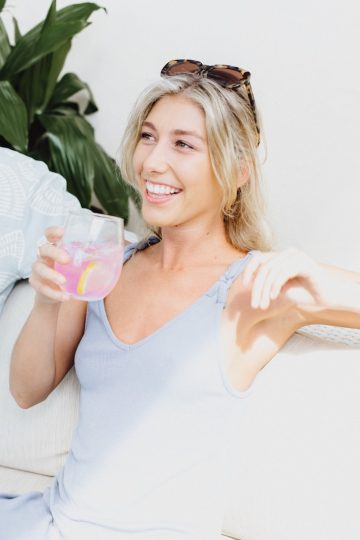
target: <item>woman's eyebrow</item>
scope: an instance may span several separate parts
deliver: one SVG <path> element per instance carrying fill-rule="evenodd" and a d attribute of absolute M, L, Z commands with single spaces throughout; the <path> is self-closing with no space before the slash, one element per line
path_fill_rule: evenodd
<path fill-rule="evenodd" d="M 204 138 L 196 132 L 195 131 L 191 131 L 179 129 L 177 129 L 172 132 L 176 135 L 181 135 L 179 136 L 186 135 L 184 136 L 189 135 L 195 137 L 199 139 L 203 142 L 204 142 Z"/>
<path fill-rule="evenodd" d="M 195 131 L 179 129 L 172 130 L 172 134 L 179 136 L 188 135 L 195 137 L 204 142 L 204 138 L 196 132 Z M 155 125 L 148 121 L 143 122 L 143 127 L 147 127 L 155 131 L 157 131 Z"/>
<path fill-rule="evenodd" d="M 155 126 L 150 122 L 146 121 L 144 122 L 143 123 L 143 127 L 148 127 L 154 130 L 155 132 L 156 130 Z"/>

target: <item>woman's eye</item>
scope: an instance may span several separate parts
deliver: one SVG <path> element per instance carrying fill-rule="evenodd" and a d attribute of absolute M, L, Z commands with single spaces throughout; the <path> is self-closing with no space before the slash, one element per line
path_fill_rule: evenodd
<path fill-rule="evenodd" d="M 151 140 L 153 139 L 153 135 L 151 133 L 145 132 L 141 132 L 140 138 L 143 140 Z"/>
<path fill-rule="evenodd" d="M 176 146 L 181 147 L 179 148 L 189 149 L 193 149 L 193 147 L 184 141 L 180 140 L 177 140 L 176 142 Z"/>

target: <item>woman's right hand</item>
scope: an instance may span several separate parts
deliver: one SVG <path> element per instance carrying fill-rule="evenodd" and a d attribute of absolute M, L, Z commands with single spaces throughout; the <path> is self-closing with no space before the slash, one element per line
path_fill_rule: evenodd
<path fill-rule="evenodd" d="M 62 227 L 52 226 L 45 230 L 45 235 L 47 242 L 39 247 L 37 260 L 32 264 L 32 273 L 29 278 L 29 282 L 36 292 L 35 303 L 55 304 L 69 300 L 70 296 L 65 292 L 64 285 L 66 280 L 65 277 L 54 269 L 55 262 L 66 263 L 70 261 L 70 257 L 65 250 L 55 245 L 62 238 L 64 231 Z"/>

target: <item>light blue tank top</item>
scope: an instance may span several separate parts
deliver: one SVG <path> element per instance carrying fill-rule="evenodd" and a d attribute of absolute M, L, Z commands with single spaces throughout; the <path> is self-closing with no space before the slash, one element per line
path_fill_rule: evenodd
<path fill-rule="evenodd" d="M 81 385 L 80 418 L 67 461 L 52 486 L 44 495 L 53 517 L 54 526 L 64 538 L 71 540 L 179 540 L 183 539 L 204 540 L 218 539 L 222 524 L 227 474 L 226 468 L 228 452 L 241 410 L 241 398 L 248 396 L 251 390 L 240 392 L 231 387 L 224 371 L 220 337 L 220 322 L 229 287 L 253 252 L 249 252 L 245 257 L 234 262 L 217 282 L 193 304 L 153 333 L 132 345 L 126 344 L 115 336 L 108 321 L 103 301 L 89 302 L 84 335 L 76 352 L 75 367 Z M 125 262 L 136 251 L 158 241 L 154 236 L 151 240 L 126 247 Z"/>

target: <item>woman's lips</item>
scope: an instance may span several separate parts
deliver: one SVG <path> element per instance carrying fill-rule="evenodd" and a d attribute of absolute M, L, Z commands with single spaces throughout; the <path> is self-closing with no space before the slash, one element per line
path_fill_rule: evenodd
<path fill-rule="evenodd" d="M 146 200 L 152 204 L 163 204 L 168 202 L 176 196 L 182 191 L 181 189 L 171 185 L 163 183 L 153 182 L 146 178 L 145 183 L 145 196 Z"/>
<path fill-rule="evenodd" d="M 146 200 L 152 204 L 156 204 L 158 205 L 163 204 L 173 199 L 181 193 L 181 192 L 176 193 L 172 194 L 162 194 L 149 192 L 146 188 L 145 191 L 145 196 Z"/>

